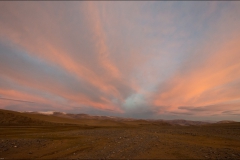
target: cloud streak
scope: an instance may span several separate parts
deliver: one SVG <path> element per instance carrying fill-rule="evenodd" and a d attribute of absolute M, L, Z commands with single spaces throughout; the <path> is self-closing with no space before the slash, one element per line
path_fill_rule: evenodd
<path fill-rule="evenodd" d="M 240 107 L 239 100 L 240 100 L 240 94 L 238 90 L 239 86 L 240 65 L 238 63 L 240 48 L 238 44 L 239 40 L 239 34 L 237 29 L 240 25 L 240 22 L 235 22 L 234 25 L 229 26 L 227 23 L 219 20 L 223 18 L 230 17 L 234 14 L 240 14 L 233 11 L 234 12 L 220 13 L 224 17 L 220 17 L 218 22 L 215 23 L 209 31 L 209 35 L 204 38 L 209 39 L 192 49 L 193 54 L 189 56 L 176 73 L 169 79 L 159 86 L 159 89 L 154 98 L 154 105 L 171 105 L 170 110 L 184 109 L 190 111 L 194 111 L 194 114 L 201 115 L 200 112 L 208 110 L 212 113 L 217 113 L 219 112 L 215 106 L 219 106 L 223 110 L 228 110 L 228 108 L 236 109 Z M 239 101 L 233 105 L 232 101 Z M 178 106 L 192 106 L 187 108 Z M 232 22 L 234 18 L 227 20 Z M 207 106 L 205 107 L 198 107 L 200 106 Z M 221 26 L 219 28 L 215 26 Z"/>
<path fill-rule="evenodd" d="M 0 97 L 0 99 L 5 100 L 13 101 L 27 103 L 36 103 L 34 102 L 22 100 L 13 99 Z"/>
<path fill-rule="evenodd" d="M 232 116 L 234 120 L 238 120 L 235 115 L 239 114 L 240 100 L 240 67 L 239 63 L 240 55 L 239 39 L 240 35 L 238 31 L 240 26 L 238 18 L 240 6 L 240 2 L 122 2 L 0 2 L 0 96 L 6 98 L 0 98 L 1 107 L 16 110 L 39 110 L 48 111 L 52 110 L 68 112 L 83 112 L 93 114 L 99 114 L 146 118 L 174 118 L 173 115 L 180 115 L 212 119 L 211 115 L 217 114 L 219 120 L 224 116 Z"/>

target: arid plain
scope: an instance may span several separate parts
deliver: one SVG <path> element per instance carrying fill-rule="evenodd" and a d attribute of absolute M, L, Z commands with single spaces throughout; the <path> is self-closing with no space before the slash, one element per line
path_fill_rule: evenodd
<path fill-rule="evenodd" d="M 56 113 L 52 115 L 46 115 L 35 113 L 22 113 L 4 110 L 0 110 L 0 158 L 3 159 L 240 159 L 240 123 L 236 122 L 204 124 L 199 124 L 183 126 L 165 121 L 159 121 L 141 120 L 101 117 L 88 116 L 83 114 L 79 115 L 70 114 L 66 115 L 60 113 Z"/>

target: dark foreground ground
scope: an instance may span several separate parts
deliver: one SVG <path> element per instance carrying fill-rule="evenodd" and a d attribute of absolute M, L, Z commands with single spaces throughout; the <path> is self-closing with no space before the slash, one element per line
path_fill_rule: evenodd
<path fill-rule="evenodd" d="M 143 125 L 134 126 L 130 127 L 118 126 L 117 127 L 99 126 L 67 125 L 63 126 L 58 125 L 40 126 L 0 126 L 0 159 L 148 159 L 232 159 L 240 159 L 240 123 L 232 123 L 230 124 L 219 124 L 203 126 L 187 126 L 189 127 L 173 126 Z"/>

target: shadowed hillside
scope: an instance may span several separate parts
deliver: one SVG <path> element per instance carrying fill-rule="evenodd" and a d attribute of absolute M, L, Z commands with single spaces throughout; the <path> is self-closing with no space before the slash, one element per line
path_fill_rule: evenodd
<path fill-rule="evenodd" d="M 21 113 L 17 112 L 4 110 L 0 110 L 0 125 L 49 125 L 53 124 L 53 123 L 45 121 L 41 121 L 41 120 L 35 118 L 29 117 Z"/>
<path fill-rule="evenodd" d="M 0 114 L 1 116 L 0 125 L 73 125 L 90 126 L 105 127 L 103 126 L 116 127 L 132 127 L 142 125 L 153 125 L 168 126 L 171 124 L 161 121 L 157 122 L 157 121 L 138 120 L 132 119 L 127 119 L 114 117 L 110 118 L 106 116 L 92 116 L 85 114 L 63 114 L 59 112 L 54 112 L 54 114 L 50 115 L 38 114 L 40 113 L 34 112 L 29 112 L 31 113 L 26 112 L 22 113 L 13 111 L 4 110 L 0 109 Z"/>

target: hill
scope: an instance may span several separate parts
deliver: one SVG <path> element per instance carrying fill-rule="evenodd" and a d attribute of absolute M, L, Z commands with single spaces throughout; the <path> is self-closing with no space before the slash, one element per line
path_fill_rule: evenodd
<path fill-rule="evenodd" d="M 18 112 L 5 110 L 0 109 L 0 125 L 49 125 L 52 123 L 45 121 L 41 121 L 41 120 L 26 116 L 23 114 Z"/>
<path fill-rule="evenodd" d="M 54 112 L 51 114 L 44 114 L 36 112 L 22 112 L 24 113 L 19 112 L 11 111 L 0 109 L 0 115 L 1 119 L 0 121 L 0 125 L 24 125 L 22 126 L 28 125 L 26 126 L 33 125 L 76 125 L 85 126 L 106 127 L 132 127 L 142 125 L 164 125 L 162 126 L 171 125 L 165 122 L 153 122 L 145 120 L 141 120 L 122 118 L 117 117 L 99 116 L 93 116 L 85 114 L 67 114 L 59 112 Z"/>

